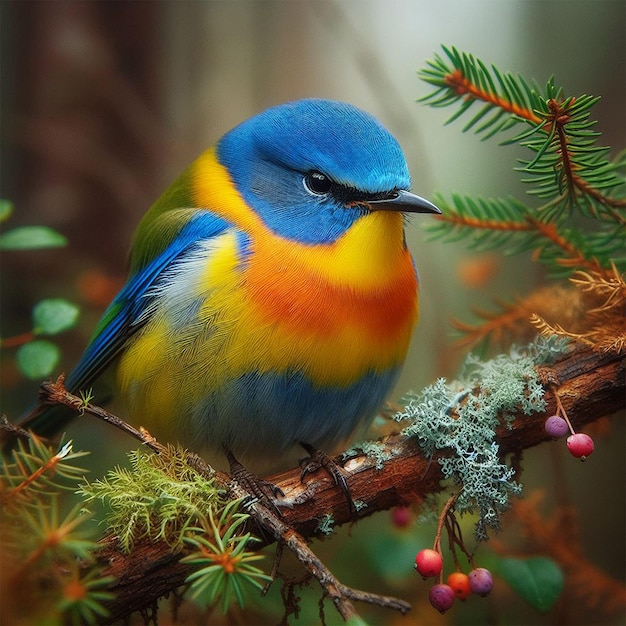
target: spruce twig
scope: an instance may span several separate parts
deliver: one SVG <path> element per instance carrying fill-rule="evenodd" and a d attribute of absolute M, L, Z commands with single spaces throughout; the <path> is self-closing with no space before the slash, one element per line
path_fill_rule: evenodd
<path fill-rule="evenodd" d="M 539 206 L 513 198 L 491 199 L 453 194 L 449 201 L 441 197 L 435 198 L 444 213 L 426 227 L 432 236 L 447 241 L 465 240 L 474 249 L 480 251 L 497 249 L 504 254 L 530 252 L 532 260 L 542 262 L 555 279 L 572 278 L 583 273 L 603 283 L 622 279 L 620 273 L 626 272 L 626 256 L 623 248 L 626 238 L 625 153 L 609 161 L 609 148 L 598 144 L 600 136 L 589 114 L 600 98 L 591 95 L 566 96 L 551 77 L 543 87 L 518 75 L 504 73 L 469 54 L 443 46 L 443 56 L 436 55 L 419 76 L 436 89 L 420 100 L 434 107 L 459 106 L 448 122 L 473 114 L 463 128 L 463 132 L 472 130 L 483 139 L 505 134 L 502 145 L 516 144 L 531 152 L 516 169 L 522 174 L 522 182 L 530 185 L 529 194 L 543 201 Z M 533 324 L 545 333 L 552 332 L 584 342 L 601 350 L 609 346 L 619 350 L 624 347 L 623 330 L 617 327 L 617 339 L 597 341 L 602 322 L 615 329 L 613 314 L 606 312 L 602 321 L 595 317 L 593 327 L 581 328 L 591 311 L 586 309 L 589 298 L 581 298 L 580 316 L 570 328 L 558 320 L 546 321 L 541 310 L 526 310 L 525 306 L 507 306 L 502 313 L 480 315 L 487 321 L 479 327 L 456 322 L 457 328 L 467 333 L 463 346 L 491 336 L 500 338 L 521 326 L 526 330 Z M 561 290 L 542 292 L 556 304 Z M 623 310 L 626 305 L 626 293 L 616 295 Z M 523 305 L 539 299 L 532 296 L 516 300 Z M 517 323 L 520 314 L 525 314 L 526 324 Z M 579 280 L 572 283 L 582 289 Z"/>

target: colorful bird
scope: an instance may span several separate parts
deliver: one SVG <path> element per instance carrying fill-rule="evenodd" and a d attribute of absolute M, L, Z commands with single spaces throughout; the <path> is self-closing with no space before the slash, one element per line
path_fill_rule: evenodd
<path fill-rule="evenodd" d="M 325 450 L 347 439 L 359 423 L 370 421 L 399 376 L 418 314 L 417 280 L 414 263 L 405 243 L 403 213 L 441 213 L 432 203 L 408 192 L 410 180 L 405 158 L 397 141 L 374 117 L 346 103 L 308 98 L 274 107 L 240 124 L 207 150 L 169 187 L 144 216 L 134 237 L 128 281 L 103 315 L 79 363 L 66 379 L 66 387 L 73 392 L 88 388 L 109 366 L 116 369 L 116 390 L 125 402 L 131 422 L 144 426 L 160 440 L 176 440 L 197 451 L 214 447 L 244 458 L 277 458 L 298 444 Z M 71 417 L 59 410 L 46 409 L 28 420 L 25 425 L 46 436 L 61 429 Z"/>

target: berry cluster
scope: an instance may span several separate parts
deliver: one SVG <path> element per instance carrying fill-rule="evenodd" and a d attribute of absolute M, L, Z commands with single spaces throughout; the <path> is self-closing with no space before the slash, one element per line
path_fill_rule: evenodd
<path fill-rule="evenodd" d="M 584 461 L 594 450 L 594 441 L 589 435 L 582 433 L 577 433 L 574 429 L 555 389 L 554 394 L 557 406 L 557 414 L 548 417 L 544 426 L 547 434 L 556 439 L 561 438 L 569 432 L 570 434 L 567 439 L 567 447 L 570 453 L 573 456 Z"/>
<path fill-rule="evenodd" d="M 488 569 L 479 567 L 471 570 L 468 574 L 460 571 L 456 571 L 448 575 L 447 583 L 443 583 L 443 559 L 441 553 L 433 549 L 424 549 L 417 553 L 414 566 L 424 579 L 439 576 L 440 582 L 432 586 L 429 591 L 429 601 L 434 608 L 443 613 L 450 609 L 456 600 L 466 600 L 472 593 L 485 597 L 491 591 L 493 584 L 492 575 Z"/>
<path fill-rule="evenodd" d="M 492 575 L 488 569 L 474 566 L 472 557 L 465 547 L 460 528 L 455 516 L 453 506 L 459 494 L 457 493 L 450 498 L 444 507 L 440 516 L 433 548 L 422 549 L 417 554 L 415 560 L 415 569 L 424 579 L 439 577 L 439 582 L 431 587 L 429 591 L 429 601 L 434 608 L 443 613 L 450 609 L 456 600 L 464 600 L 472 594 L 485 596 L 490 592 L 493 585 Z M 441 549 L 441 532 L 446 529 L 457 570 L 448 575 L 446 584 L 443 578 L 443 559 Z M 461 571 L 456 552 L 457 547 L 466 555 L 473 568 L 468 574 Z"/>

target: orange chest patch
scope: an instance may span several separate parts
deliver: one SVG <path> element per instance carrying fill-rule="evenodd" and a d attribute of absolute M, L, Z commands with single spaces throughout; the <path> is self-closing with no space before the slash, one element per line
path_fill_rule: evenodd
<path fill-rule="evenodd" d="M 410 252 L 405 251 L 388 279 L 369 286 L 361 284 L 355 286 L 347 282 L 331 281 L 315 268 L 299 262 L 296 256 L 286 255 L 282 258 L 268 257 L 262 254 L 252 254 L 245 272 L 245 279 L 251 302 L 265 320 L 289 327 L 298 333 L 331 336 L 347 328 L 354 329 L 365 338 L 370 337 L 387 342 L 403 340 L 411 331 L 417 319 L 417 280 Z"/>

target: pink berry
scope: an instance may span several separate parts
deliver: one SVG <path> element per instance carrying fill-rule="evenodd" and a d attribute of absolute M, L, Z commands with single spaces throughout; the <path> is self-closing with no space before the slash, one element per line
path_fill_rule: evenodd
<path fill-rule="evenodd" d="M 554 438 L 558 438 L 562 437 L 569 432 L 569 427 L 566 421 L 562 417 L 557 415 L 554 415 L 546 419 L 545 425 L 545 429 L 548 434 L 549 435 Z"/>
<path fill-rule="evenodd" d="M 490 571 L 485 568 L 476 568 L 469 573 L 469 581 L 472 592 L 481 596 L 486 596 L 491 590 L 493 586 L 493 579 Z"/>
<path fill-rule="evenodd" d="M 583 433 L 576 433 L 569 436 L 567 440 L 567 446 L 571 454 L 575 457 L 583 460 L 591 454 L 594 450 L 594 443 L 591 437 Z"/>
<path fill-rule="evenodd" d="M 433 607 L 443 614 L 452 607 L 455 601 L 455 593 L 449 585 L 445 584 L 435 584 L 429 591 L 429 601 Z"/>
<path fill-rule="evenodd" d="M 392 509 L 391 513 L 391 517 L 393 525 L 398 528 L 405 528 L 410 524 L 411 520 L 411 512 L 409 507 L 401 506 L 397 506 Z"/>
<path fill-rule="evenodd" d="M 441 554 L 431 549 L 424 549 L 417 553 L 415 560 L 415 569 L 425 578 L 437 576 L 441 573 L 443 566 L 443 560 Z"/>

